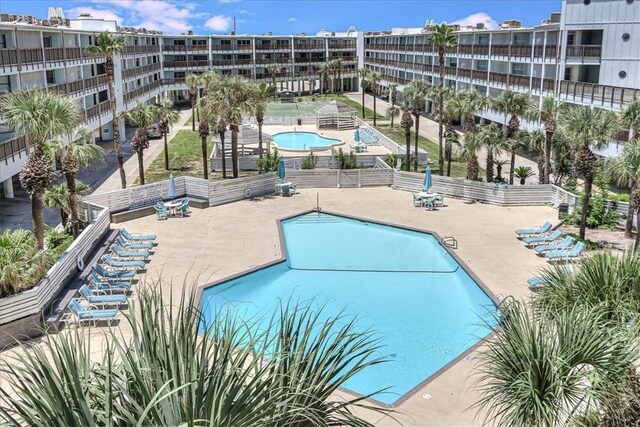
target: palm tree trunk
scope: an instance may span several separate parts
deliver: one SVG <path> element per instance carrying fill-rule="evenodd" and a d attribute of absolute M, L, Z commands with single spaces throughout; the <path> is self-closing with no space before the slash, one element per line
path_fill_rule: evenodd
<path fill-rule="evenodd" d="M 207 138 L 202 136 L 201 141 L 202 156 L 203 162 L 203 175 L 204 179 L 208 179 L 208 158 L 207 153 L 208 155 L 207 144 Z"/>
<path fill-rule="evenodd" d="M 640 209 L 636 209 L 636 225 L 637 223 L 634 247 L 636 250 L 640 249 Z"/>
<path fill-rule="evenodd" d="M 363 84 L 362 89 L 362 118 L 364 121 L 365 117 L 365 96 L 366 88 Z M 375 118 L 375 115 L 374 116 Z"/>
<path fill-rule="evenodd" d="M 414 172 L 418 172 L 418 153 L 419 131 L 419 126 L 420 114 L 416 114 L 415 125 L 415 130 L 414 151 L 415 156 L 414 163 Z"/>
<path fill-rule="evenodd" d="M 513 185 L 514 181 L 514 172 L 516 155 L 515 151 L 512 151 L 511 154 L 511 160 L 510 158 L 511 163 L 510 168 L 509 185 Z"/>
<path fill-rule="evenodd" d="M 476 181 L 478 178 L 479 167 L 477 155 L 474 154 L 469 157 L 469 159 L 467 167 L 467 179 L 470 180 Z"/>
<path fill-rule="evenodd" d="M 582 240 L 586 239 L 585 238 L 586 230 L 586 225 L 589 212 L 589 204 L 591 196 L 593 180 L 594 176 L 590 174 L 584 177 L 584 192 L 582 209 L 580 227 L 579 235 Z"/>
<path fill-rule="evenodd" d="M 391 115 L 391 128 L 395 127 L 394 126 L 394 117 L 395 116 Z"/>
<path fill-rule="evenodd" d="M 372 94 L 373 98 L 373 125 L 375 128 L 376 124 L 376 114 L 377 116 L 376 109 L 376 100 L 375 93 Z"/>
<path fill-rule="evenodd" d="M 36 250 L 44 250 L 44 189 L 37 189 L 31 197 L 33 225 L 33 232 L 36 243 Z"/>
<path fill-rule="evenodd" d="M 451 173 L 452 153 L 452 148 L 452 146 L 445 147 L 445 154 L 447 166 L 446 167 L 446 176 L 450 178 Z"/>
<path fill-rule="evenodd" d="M 538 183 L 541 184 L 545 184 L 545 157 L 544 153 L 540 153 L 538 157 L 537 165 L 538 169 Z"/>
<path fill-rule="evenodd" d="M 439 141 L 439 158 L 438 156 L 439 172 L 440 176 L 444 175 L 443 174 L 444 159 L 443 158 L 443 131 L 444 133 L 443 124 L 444 98 L 444 74 L 445 70 L 444 65 L 445 59 L 444 57 L 445 51 L 444 47 L 439 47 L 439 75 L 440 79 L 439 84 L 439 112 L 438 119 L 439 131 L 438 135 Z"/>
<path fill-rule="evenodd" d="M 405 169 L 408 173 L 410 171 L 411 163 L 410 159 L 411 153 L 411 132 L 410 128 L 406 128 L 405 131 L 406 155 L 405 153 Z"/>
<path fill-rule="evenodd" d="M 65 210 L 61 208 L 60 211 L 61 222 L 63 227 L 64 228 L 65 228 L 68 222 L 68 215 L 66 211 Z"/>
<path fill-rule="evenodd" d="M 544 177 L 543 184 L 550 184 L 551 164 L 551 155 L 553 132 L 545 132 L 545 142 L 544 165 Z"/>
<path fill-rule="evenodd" d="M 169 170 L 169 164 L 168 147 L 167 132 L 163 132 L 164 142 L 164 154 L 165 170 Z"/>
<path fill-rule="evenodd" d="M 141 150 L 137 152 L 138 163 L 139 171 L 140 185 L 145 185 L 144 167 L 143 158 L 143 151 Z"/>
<path fill-rule="evenodd" d="M 625 236 L 631 238 L 632 236 L 633 222 L 634 212 L 635 210 L 633 192 L 632 190 L 631 195 L 628 204 L 628 210 L 625 225 Z M 640 229 L 640 222 L 639 224 L 638 223 Z"/>
<path fill-rule="evenodd" d="M 238 166 L 237 135 L 238 137 L 237 130 L 237 126 L 234 125 L 232 128 L 232 164 L 233 178 L 238 178 L 239 175 Z"/>
<path fill-rule="evenodd" d="M 259 154 L 259 158 L 262 159 L 263 157 L 263 145 L 262 126 L 262 122 L 260 119 L 258 122 L 258 130 L 259 144 L 258 148 Z"/>
<path fill-rule="evenodd" d="M 222 173 L 223 179 L 227 179 L 226 170 L 226 158 L 225 141 L 224 143 L 225 136 L 225 132 L 219 132 L 220 139 L 221 145 L 222 166 Z"/>
<path fill-rule="evenodd" d="M 69 197 L 69 203 L 71 218 L 71 224 L 72 234 L 74 239 L 78 237 L 79 233 L 79 229 L 78 200 L 76 186 L 75 174 L 69 173 L 64 175 L 67 183 Z"/>
<path fill-rule="evenodd" d="M 192 131 L 195 131 L 195 122 L 196 118 L 195 111 L 195 100 L 193 96 L 191 98 L 192 116 Z"/>
<path fill-rule="evenodd" d="M 109 93 L 110 107 L 112 111 L 112 122 L 114 145 L 120 177 L 122 189 L 125 189 L 127 185 L 126 180 L 126 175 L 124 169 L 124 165 L 119 130 L 119 120 L 116 107 L 114 82 L 113 78 L 113 74 L 107 73 Z"/>
<path fill-rule="evenodd" d="M 494 158 L 493 153 L 490 148 L 487 150 L 486 165 L 486 179 L 487 183 L 493 182 L 494 178 Z"/>

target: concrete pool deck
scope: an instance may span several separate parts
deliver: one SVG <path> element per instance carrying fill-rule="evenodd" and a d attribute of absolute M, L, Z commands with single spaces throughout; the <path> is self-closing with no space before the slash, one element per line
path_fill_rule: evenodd
<path fill-rule="evenodd" d="M 184 284 L 201 286 L 280 258 L 281 251 L 276 220 L 314 208 L 319 193 L 321 208 L 329 211 L 433 231 L 443 236 L 454 236 L 460 246 L 455 252 L 498 298 L 510 295 L 523 299 L 530 295 L 525 281 L 547 263 L 515 237 L 514 229 L 540 224 L 557 216 L 557 212 L 548 207 L 502 207 L 473 203 L 447 198 L 445 202 L 447 206 L 436 211 L 429 211 L 412 206 L 411 193 L 384 187 L 355 189 L 325 189 L 303 190 L 289 198 L 270 196 L 199 210 L 194 208 L 190 217 L 158 221 L 153 215 L 113 226 L 125 225 L 132 232 L 158 234 L 157 247 L 148 266 L 147 277 L 153 279 L 161 275 L 166 282 L 163 291 L 179 298 Z M 397 421 L 371 412 L 362 413 L 363 417 L 378 426 L 482 425 L 482 418 L 476 418 L 476 411 L 468 408 L 478 399 L 478 392 L 472 389 L 474 366 L 480 352 L 476 350 L 444 371 L 395 408 Z M 424 400 L 422 394 L 431 394 L 431 400 Z"/>

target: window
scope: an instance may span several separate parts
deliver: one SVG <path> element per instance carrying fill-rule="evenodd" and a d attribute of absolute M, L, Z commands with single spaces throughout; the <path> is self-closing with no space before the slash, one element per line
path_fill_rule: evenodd
<path fill-rule="evenodd" d="M 0 34 L 0 48 L 5 48 L 7 47 L 6 42 L 6 35 L 4 34 Z"/>
<path fill-rule="evenodd" d="M 620 71 L 619 74 L 619 78 L 624 79 L 625 79 L 627 75 L 626 71 Z"/>
<path fill-rule="evenodd" d="M 575 41 L 575 33 L 570 32 L 570 33 L 567 34 L 567 45 L 569 46 L 573 46 Z"/>
<path fill-rule="evenodd" d="M 44 48 L 48 48 L 52 47 L 52 41 L 51 36 L 43 36 L 43 46 Z"/>
<path fill-rule="evenodd" d="M 622 40 L 626 42 L 630 40 L 630 34 L 628 33 L 624 33 L 622 36 Z"/>
<path fill-rule="evenodd" d="M 564 76 L 564 80 L 571 80 L 571 68 L 567 67 L 568 68 L 565 68 Z"/>
<path fill-rule="evenodd" d="M 591 2 L 591 0 L 583 0 L 584 5 L 589 5 Z"/>
<path fill-rule="evenodd" d="M 54 84 L 55 82 L 55 78 L 54 71 L 52 70 L 47 70 L 46 73 L 46 78 L 47 84 Z"/>

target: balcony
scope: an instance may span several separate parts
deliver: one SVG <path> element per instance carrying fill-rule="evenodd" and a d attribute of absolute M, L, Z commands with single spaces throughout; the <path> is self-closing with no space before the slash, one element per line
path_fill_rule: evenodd
<path fill-rule="evenodd" d="M 473 53 L 473 45 L 466 45 L 460 44 L 462 45 L 458 45 L 458 54 L 461 55 L 472 55 Z"/>
<path fill-rule="evenodd" d="M 213 66 L 225 66 L 244 65 L 250 65 L 254 62 L 250 59 L 237 59 L 233 60 L 213 60 Z"/>
<path fill-rule="evenodd" d="M 457 73 L 457 68 L 455 67 L 449 67 L 445 66 L 445 75 L 449 76 L 453 76 L 455 77 Z"/>
<path fill-rule="evenodd" d="M 614 107 L 631 102 L 635 99 L 640 98 L 640 89 L 627 88 L 601 85 L 592 83 L 565 81 L 559 81 L 559 95 L 565 99 L 596 105 Z"/>
<path fill-rule="evenodd" d="M 125 79 L 144 74 L 149 73 L 160 70 L 160 63 L 156 63 L 154 64 L 150 64 L 139 67 L 124 70 L 123 75 Z"/>
<path fill-rule="evenodd" d="M 92 120 L 92 119 L 101 115 L 108 111 L 110 111 L 110 102 L 111 101 L 107 100 L 86 109 L 86 112 L 87 120 Z"/>
<path fill-rule="evenodd" d="M 55 48 L 52 47 L 48 48 L 44 48 L 45 54 L 45 60 L 48 62 L 63 62 L 65 59 L 65 55 L 64 48 Z"/>
<path fill-rule="evenodd" d="M 10 139 L 0 143 L 0 161 L 4 161 L 7 165 L 10 158 L 14 162 L 16 154 L 20 158 L 24 152 L 25 156 L 29 146 L 24 136 L 15 136 Z"/>
<path fill-rule="evenodd" d="M 329 50 L 355 50 L 356 46 L 355 42 L 351 43 L 329 43 Z"/>
<path fill-rule="evenodd" d="M 124 100 L 126 104 L 132 101 L 136 101 L 138 97 L 142 96 L 147 93 L 151 92 L 153 90 L 162 86 L 162 80 L 157 80 L 127 93 L 124 96 Z"/>
<path fill-rule="evenodd" d="M 186 78 L 176 78 L 174 79 L 163 79 L 162 82 L 163 85 L 185 85 L 186 83 Z"/>
<path fill-rule="evenodd" d="M 582 58 L 599 59 L 601 56 L 601 45 L 580 45 L 576 46 L 566 46 L 566 54 L 567 58 Z"/>
<path fill-rule="evenodd" d="M 18 61 L 18 56 L 17 49 L 9 48 L 0 49 L 0 66 L 5 67 L 15 65 L 17 65 Z"/>
<path fill-rule="evenodd" d="M 535 90 L 540 90 L 541 85 L 542 83 L 542 91 L 545 92 L 553 92 L 555 88 L 555 80 L 553 79 L 546 79 L 542 80 L 541 78 L 537 77 L 533 77 L 532 80 L 532 89 Z"/>
<path fill-rule="evenodd" d="M 124 54 L 127 55 L 139 54 L 148 53 L 157 53 L 160 49 L 160 45 L 134 45 L 132 46 L 125 46 Z M 174 45 L 170 47 L 175 47 Z M 165 46 L 168 47 L 170 46 Z"/>
<path fill-rule="evenodd" d="M 185 45 L 164 45 L 163 47 L 163 51 L 168 52 L 177 52 L 175 51 L 182 52 L 186 52 L 187 50 L 187 46 Z"/>
<path fill-rule="evenodd" d="M 276 45 L 275 50 L 282 51 L 291 51 L 292 48 L 291 45 L 287 44 L 286 45 L 278 44 L 280 45 Z"/>
<path fill-rule="evenodd" d="M 264 44 L 260 45 L 256 45 L 255 48 L 256 51 L 270 51 L 275 50 L 275 46 L 268 44 Z"/>
<path fill-rule="evenodd" d="M 209 60 L 193 60 L 191 61 L 164 61 L 163 65 L 165 69 L 166 68 L 181 68 L 202 67 L 206 67 L 210 66 Z"/>
<path fill-rule="evenodd" d="M 74 95 L 85 90 L 97 89 L 100 86 L 107 84 L 107 78 L 106 74 L 70 82 L 51 85 L 47 86 L 47 90 L 63 95 Z"/>

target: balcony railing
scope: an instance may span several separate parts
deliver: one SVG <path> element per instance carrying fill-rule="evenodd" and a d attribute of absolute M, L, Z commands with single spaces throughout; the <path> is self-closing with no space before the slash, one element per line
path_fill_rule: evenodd
<path fill-rule="evenodd" d="M 18 56 L 17 49 L 9 48 L 0 49 L 0 65 L 1 67 L 16 65 L 18 62 Z"/>
<path fill-rule="evenodd" d="M 64 48 L 55 48 L 51 47 L 53 48 L 45 48 L 45 60 L 48 62 L 62 62 L 66 59 L 65 58 Z"/>
<path fill-rule="evenodd" d="M 63 95 L 73 95 L 80 92 L 97 88 L 102 85 L 107 84 L 107 78 L 106 74 L 69 82 L 51 85 L 47 86 L 47 90 Z"/>
<path fill-rule="evenodd" d="M 95 105 L 91 107 L 86 110 L 87 119 L 90 120 L 105 113 L 105 112 L 110 111 L 110 101 L 108 100 Z"/>
<path fill-rule="evenodd" d="M 26 140 L 25 136 L 15 136 L 10 139 L 0 143 L 0 161 L 4 161 L 7 165 L 10 158 L 13 162 L 15 160 L 15 156 L 21 157 L 23 154 L 26 155 L 29 145 Z"/>
<path fill-rule="evenodd" d="M 631 102 L 635 99 L 640 98 L 640 89 L 627 88 L 611 86 L 600 85 L 592 83 L 565 81 L 560 81 L 558 91 L 561 97 L 571 100 L 590 104 L 614 107 Z"/>
<path fill-rule="evenodd" d="M 186 52 L 187 50 L 187 46 L 185 45 L 163 45 L 162 49 L 164 50 L 162 51 L 175 52 L 173 51 Z"/>
<path fill-rule="evenodd" d="M 143 95 L 161 86 L 162 86 L 162 80 L 157 80 L 127 93 L 124 95 L 124 99 L 125 103 L 130 102 Z"/>
<path fill-rule="evenodd" d="M 142 66 L 134 68 L 124 70 L 123 75 L 125 79 L 144 74 L 149 73 L 160 70 L 160 63 L 156 63 L 154 64 L 149 64 Z"/>
<path fill-rule="evenodd" d="M 342 49 L 346 49 L 348 50 L 352 49 L 356 49 L 356 45 L 355 42 L 353 43 L 329 43 L 328 47 L 329 47 L 330 50 Z"/>
<path fill-rule="evenodd" d="M 164 61 L 164 68 L 182 68 L 201 67 L 205 67 L 210 66 L 210 62 L 207 60 L 193 60 L 189 61 Z"/>
<path fill-rule="evenodd" d="M 186 78 L 175 78 L 173 79 L 163 79 L 162 82 L 165 85 L 182 85 L 186 84 Z"/>
<path fill-rule="evenodd" d="M 125 46 L 124 54 L 127 55 L 147 53 L 155 53 L 160 51 L 160 45 L 134 45 L 132 46 Z"/>
<path fill-rule="evenodd" d="M 566 57 L 592 58 L 601 58 L 601 45 L 578 45 L 576 46 L 566 46 Z"/>

